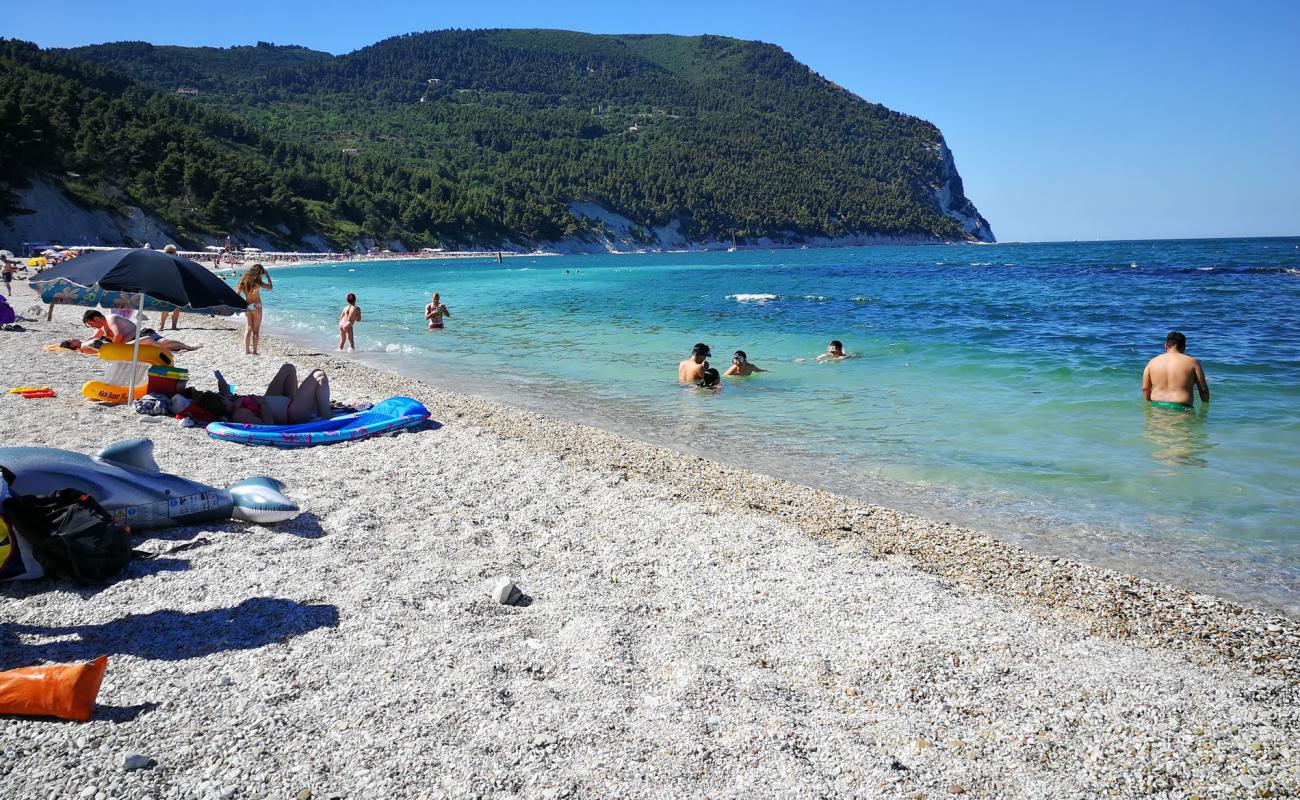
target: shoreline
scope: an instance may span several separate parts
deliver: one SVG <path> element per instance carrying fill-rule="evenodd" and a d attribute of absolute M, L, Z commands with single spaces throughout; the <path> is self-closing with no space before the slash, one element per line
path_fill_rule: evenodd
<path fill-rule="evenodd" d="M 202 389 L 213 365 L 243 386 L 260 385 L 282 360 L 326 369 L 339 400 L 409 395 L 426 404 L 441 429 L 290 452 L 221 443 L 167 420 L 149 425 L 128 409 L 94 407 L 76 390 L 99 366 L 90 358 L 38 349 L 77 330 L 72 309 L 56 308 L 54 322 L 24 323 L 30 334 L 0 334 L 11 381 L 54 385 L 60 397 L 36 402 L 3 397 L 0 414 L 11 442 L 90 450 L 129 435 L 154 438 L 161 468 L 216 485 L 260 472 L 283 478 L 305 511 L 299 520 L 267 528 L 226 523 L 158 531 L 143 544 L 154 552 L 201 535 L 213 543 L 182 556 L 184 569 L 139 561 L 124 580 L 95 593 L 67 586 L 0 586 L 8 619 L 28 632 L 0 642 L 0 669 L 35 655 L 77 657 L 97 647 L 115 654 L 100 704 L 163 703 L 138 716 L 116 712 L 79 727 L 0 717 L 0 742 L 23 750 L 0 779 L 26 781 L 28 793 L 74 794 L 99 780 L 125 747 L 157 757 L 166 768 L 117 775 L 116 796 L 218 796 L 228 784 L 242 794 L 293 794 L 305 786 L 322 796 L 457 796 L 472 790 L 541 796 L 825 793 L 892 797 L 974 795 L 1036 797 L 1170 791 L 1216 797 L 1299 791 L 1300 624 L 1225 601 L 1064 559 L 1044 558 L 986 535 L 428 384 L 296 343 L 264 337 L 260 359 L 237 355 L 237 326 L 187 315 L 176 338 L 205 347 L 177 359 Z M 214 604 L 245 610 L 261 593 L 335 610 L 335 624 L 298 627 L 250 619 L 219 638 L 236 645 L 182 647 L 179 656 L 147 644 L 168 626 L 121 630 L 130 614 L 203 613 Z M 500 574 L 515 575 L 534 603 L 515 609 L 490 604 L 486 587 Z M 82 647 L 55 632 L 77 624 Z M 217 633 L 180 623 L 177 630 L 204 638 Z M 32 298 L 24 285 L 13 306 L 21 314 Z M 220 689 L 225 675 L 243 692 Z"/>
<path fill-rule="evenodd" d="M 1087 623 L 1091 634 L 1191 650 L 1209 643 L 1212 650 L 1291 681 L 1300 689 L 1300 621 L 1274 608 L 1259 609 L 1211 594 L 1069 558 L 1044 554 L 966 526 L 884 506 L 608 430 L 435 385 L 337 351 L 327 351 L 321 355 L 370 370 L 425 403 L 435 418 L 477 416 L 474 425 L 505 439 L 520 442 L 586 470 L 614 471 L 626 480 L 638 479 L 669 487 L 683 497 L 705 493 L 721 505 L 762 512 L 791 523 L 813 538 L 861 549 L 876 558 L 902 556 L 919 569 L 934 576 L 1031 604 L 1037 611 Z M 1289 661 L 1273 658 L 1254 643 L 1223 640 L 1235 628 L 1245 631 L 1266 630 L 1269 625 L 1284 625 L 1296 648 Z M 1209 626 L 1220 634 L 1185 643 L 1173 631 L 1187 621 L 1187 606 L 1222 620 Z M 303 340 L 264 338 L 285 354 L 317 347 Z M 1111 603 L 1091 608 L 1087 595 L 1108 597 Z"/>

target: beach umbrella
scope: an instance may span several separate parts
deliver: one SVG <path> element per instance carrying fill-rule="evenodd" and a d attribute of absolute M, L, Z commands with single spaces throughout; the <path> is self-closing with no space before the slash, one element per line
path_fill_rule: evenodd
<path fill-rule="evenodd" d="M 230 286 L 200 264 L 165 252 L 146 249 L 117 249 L 84 254 L 43 272 L 28 282 L 40 294 L 60 283 L 66 284 L 68 291 L 59 291 L 59 302 L 76 305 L 103 306 L 112 293 L 123 293 L 133 300 L 142 315 L 147 298 L 182 309 L 226 316 L 246 310 L 248 304 Z M 132 362 L 132 376 L 138 362 L 139 340 L 137 335 Z M 127 389 L 130 396 L 133 385 Z"/>

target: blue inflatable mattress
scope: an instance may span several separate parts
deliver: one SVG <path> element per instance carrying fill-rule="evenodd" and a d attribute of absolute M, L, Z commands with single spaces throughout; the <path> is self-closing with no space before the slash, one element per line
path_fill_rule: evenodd
<path fill-rule="evenodd" d="M 380 402 L 368 410 L 300 424 L 278 426 L 223 423 L 212 423 L 206 429 L 213 438 L 246 444 L 285 447 L 303 447 L 359 440 L 411 427 L 427 420 L 431 413 L 418 401 L 404 397 L 395 397 Z"/>

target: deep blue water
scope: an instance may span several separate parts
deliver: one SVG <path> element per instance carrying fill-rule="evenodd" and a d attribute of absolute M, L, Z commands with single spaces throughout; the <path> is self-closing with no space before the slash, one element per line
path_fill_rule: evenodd
<path fill-rule="evenodd" d="M 344 294 L 355 291 L 365 315 L 356 338 L 367 359 L 433 381 L 898 507 L 973 525 L 1047 552 L 1072 555 L 1300 612 L 1300 339 L 1300 238 L 951 246 L 520 258 L 506 260 L 398 262 L 276 270 L 274 291 L 266 295 L 268 329 L 331 347 Z M 1174 328 L 1182 330 L 1210 377 L 1213 403 L 1193 415 L 1149 411 L 1140 402 L 1141 369 Z M 727 382 L 719 395 L 676 386 L 675 366 L 697 340 L 710 344 L 719 368 L 740 348 L 769 373 Z M 454 313 L 445 332 L 426 333 L 420 317 L 430 291 L 439 291 Z M 861 358 L 833 364 L 813 363 L 831 337 Z"/>

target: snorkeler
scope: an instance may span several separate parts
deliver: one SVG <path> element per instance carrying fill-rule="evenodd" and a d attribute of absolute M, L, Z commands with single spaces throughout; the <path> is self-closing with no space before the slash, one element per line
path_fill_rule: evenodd
<path fill-rule="evenodd" d="M 756 366 L 748 361 L 746 353 L 741 350 L 737 350 L 734 354 L 731 366 L 727 370 L 723 376 L 748 376 L 755 373 L 768 371 Z"/>
<path fill-rule="evenodd" d="M 816 361 L 820 362 L 825 361 L 834 361 L 857 358 L 862 358 L 857 354 L 848 354 L 844 352 L 843 343 L 838 340 L 832 340 L 829 344 L 826 352 L 820 354 L 816 357 Z"/>

